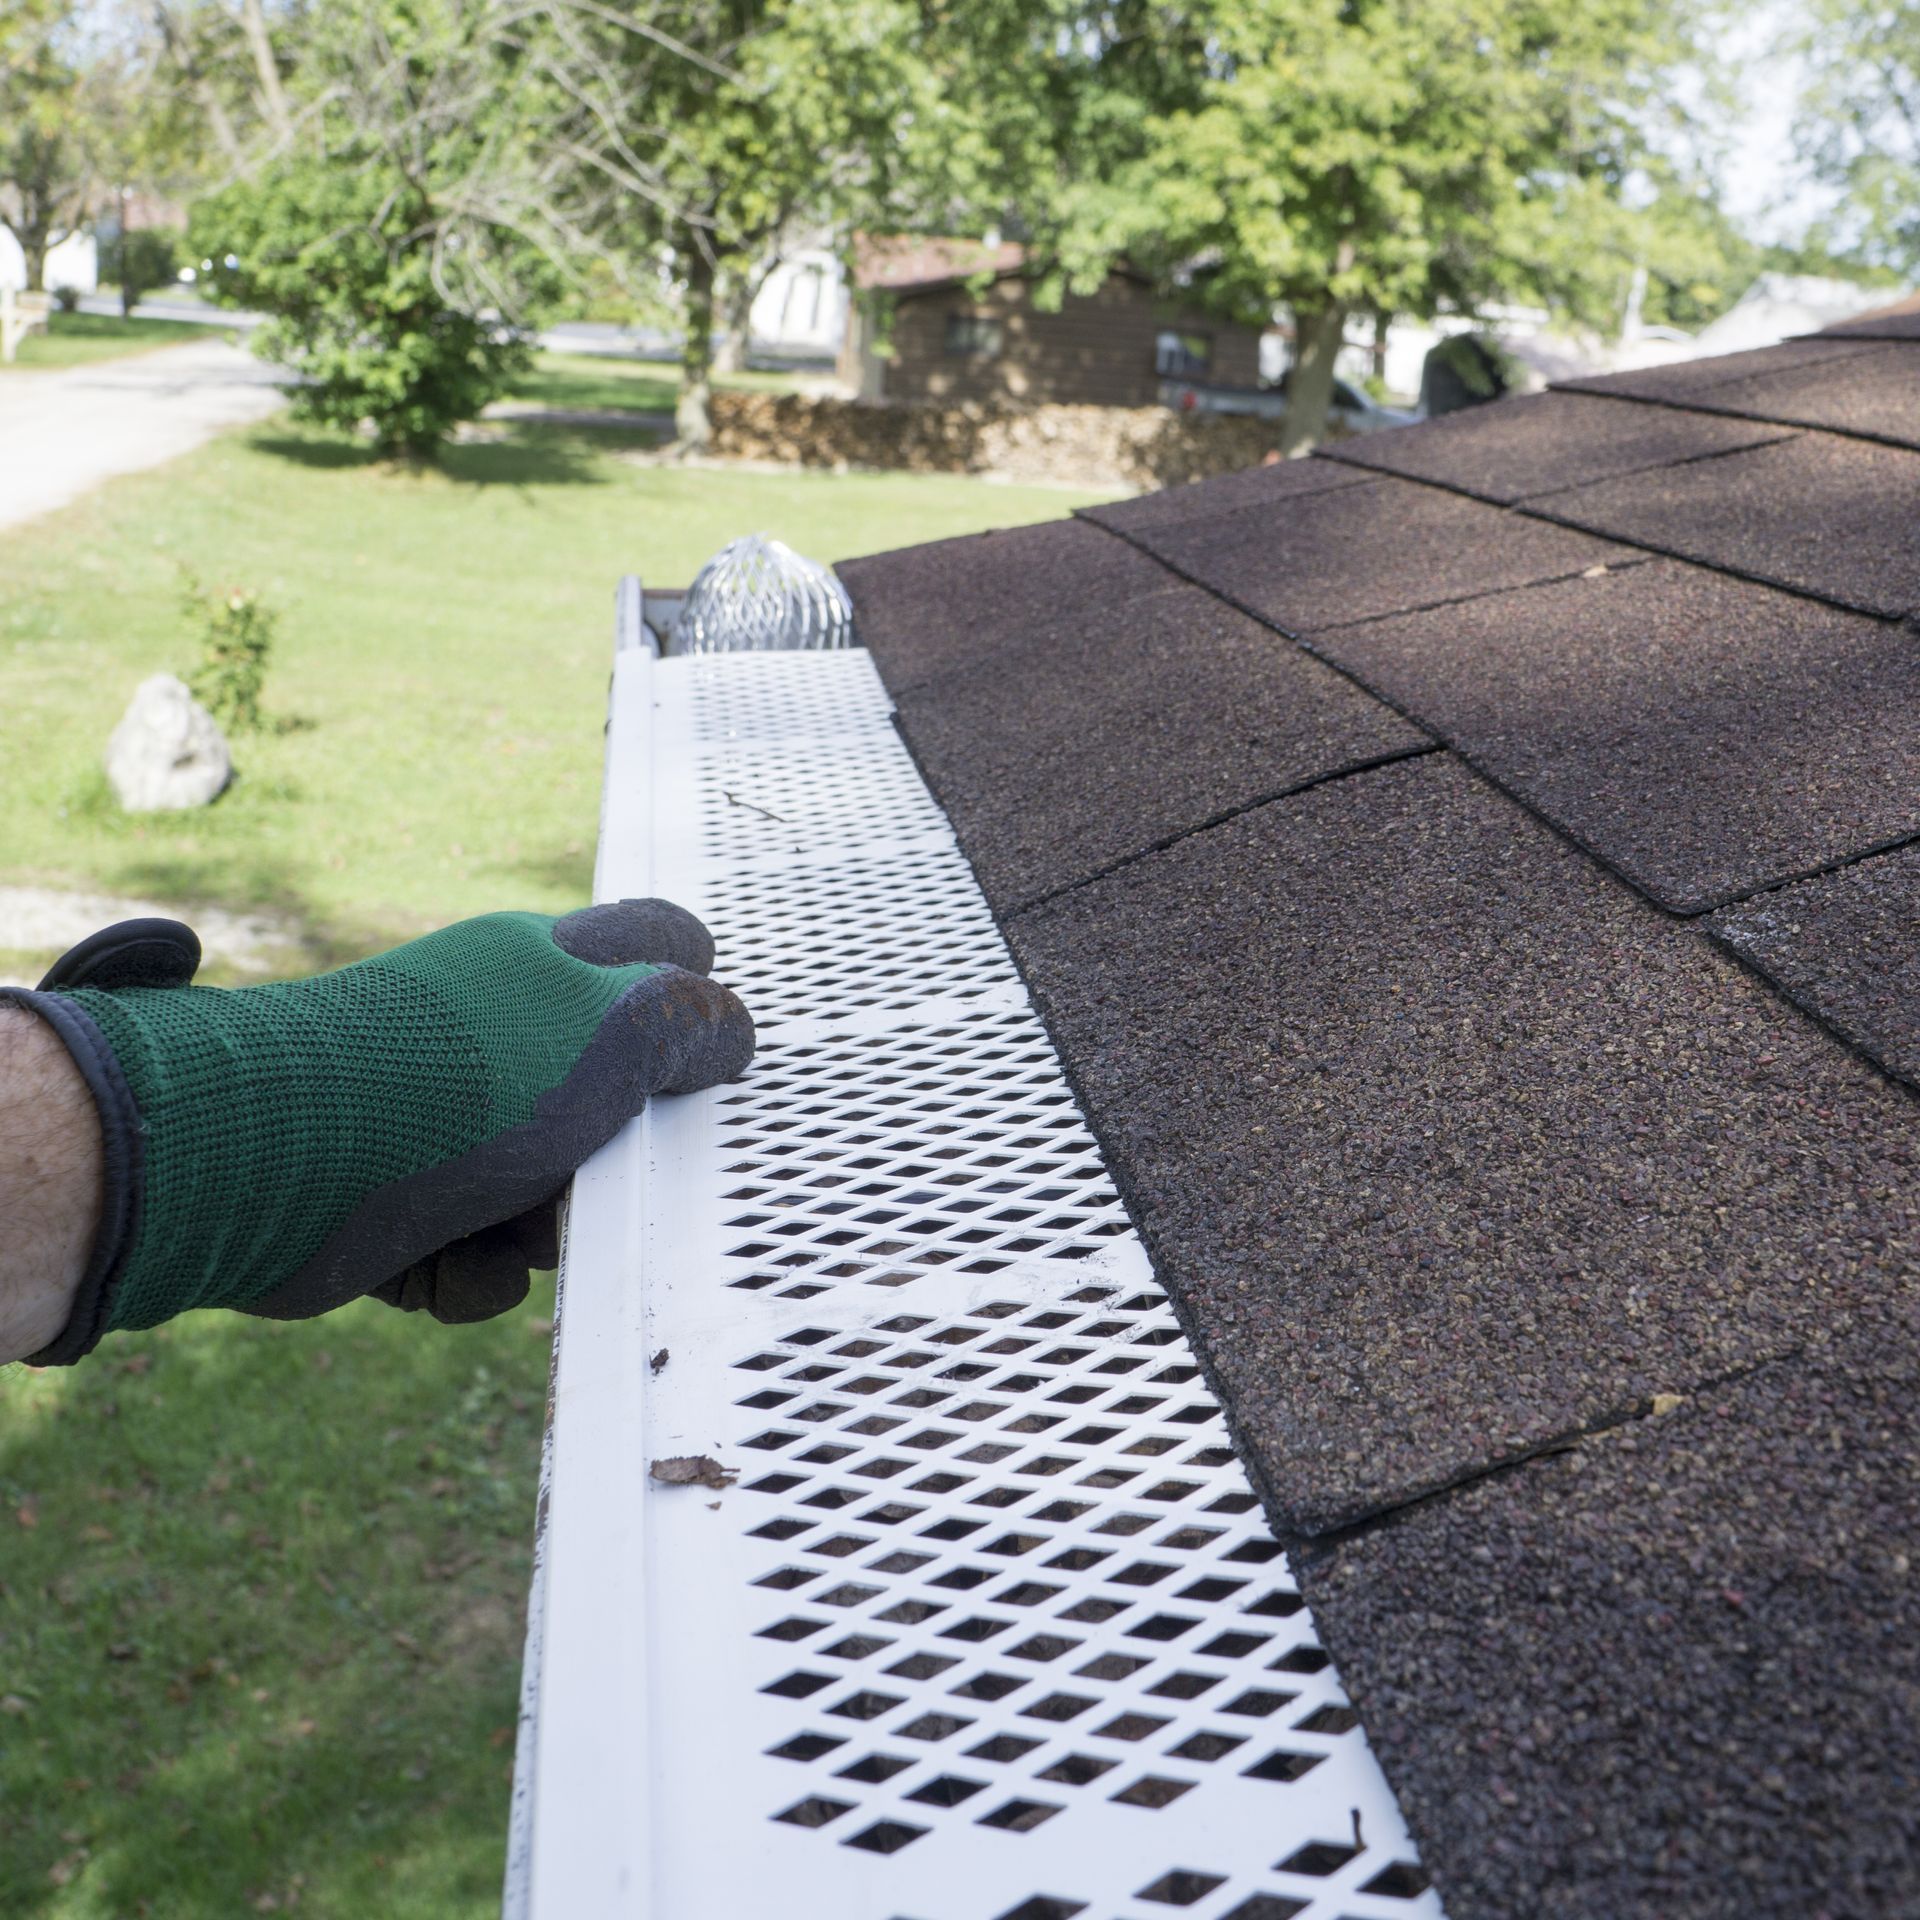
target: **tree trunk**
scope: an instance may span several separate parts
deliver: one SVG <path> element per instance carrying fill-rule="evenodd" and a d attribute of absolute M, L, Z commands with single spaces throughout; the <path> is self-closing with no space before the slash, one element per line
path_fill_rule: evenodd
<path fill-rule="evenodd" d="M 751 309 L 759 284 L 759 276 L 743 270 L 734 270 L 725 275 L 720 303 L 725 321 L 714 346 L 713 365 L 716 373 L 737 373 L 745 370 L 750 340 Z"/>
<path fill-rule="evenodd" d="M 16 236 L 19 241 L 24 259 L 26 289 L 30 291 L 45 291 L 45 267 L 51 239 L 50 229 L 43 225 L 16 227 Z"/>
<path fill-rule="evenodd" d="M 120 264 L 119 280 L 122 318 L 129 321 L 132 317 L 134 307 L 142 291 L 134 286 L 131 265 L 133 254 L 129 242 L 129 193 L 123 186 L 118 194 L 118 217 L 119 227 L 118 248 Z"/>
<path fill-rule="evenodd" d="M 681 454 L 699 454 L 707 448 L 712 438 L 710 402 L 713 359 L 715 264 L 696 244 L 688 261 L 681 390 L 675 408 L 675 432 Z"/>
<path fill-rule="evenodd" d="M 1333 389 L 1335 361 L 1343 343 L 1346 309 L 1342 303 L 1330 300 L 1316 306 L 1298 302 L 1292 307 L 1295 332 L 1294 356 L 1288 379 L 1287 404 L 1280 449 L 1287 457 L 1311 449 L 1324 436 Z"/>

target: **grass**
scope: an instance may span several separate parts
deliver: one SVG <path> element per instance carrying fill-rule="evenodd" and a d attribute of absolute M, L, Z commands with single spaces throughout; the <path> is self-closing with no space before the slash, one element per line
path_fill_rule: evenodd
<path fill-rule="evenodd" d="M 517 385 L 508 399 L 556 410 L 597 411 L 630 410 L 672 412 L 681 385 L 678 365 L 591 355 L 542 352 L 532 372 Z M 718 376 L 715 384 L 769 391 L 790 391 L 793 383 L 786 375 L 745 372 Z"/>
<path fill-rule="evenodd" d="M 587 437 L 546 430 L 451 450 L 446 471 L 415 476 L 375 468 L 355 446 L 283 425 L 214 443 L 161 471 L 125 478 L 60 514 L 0 536 L 0 693 L 11 720 L 0 808 L 0 878 L 280 912 L 310 961 L 328 962 L 507 901 L 557 911 L 584 898 L 591 877 L 613 582 L 625 570 L 661 585 L 684 585 L 703 559 L 740 531 L 765 529 L 809 554 L 831 557 L 1063 513 L 1081 496 L 941 476 L 765 475 L 642 463 Z M 179 604 L 186 570 L 212 587 L 257 590 L 282 618 L 265 704 L 298 728 L 235 743 L 240 777 L 214 808 L 181 815 L 122 816 L 98 772 L 100 749 L 136 683 L 155 671 L 190 672 L 199 643 Z"/>
<path fill-rule="evenodd" d="M 219 337 L 216 331 L 195 323 L 62 312 L 56 309 L 49 315 L 48 332 L 27 334 L 11 367 L 23 370 L 49 370 L 125 357 L 189 340 Z M 12 370 L 0 362 L 0 375 Z"/>
<path fill-rule="evenodd" d="M 33 1920 L 174 1920 L 280 1911 L 347 1920 L 454 1920 L 496 1912 L 551 1295 L 543 1286 L 525 1311 L 478 1328 L 444 1328 L 366 1302 L 307 1326 L 207 1314 L 109 1344 L 72 1372 L 0 1372 L 0 1912 Z M 339 961 L 460 915 L 508 904 L 563 911 L 587 898 L 596 820 L 613 580 L 624 570 L 676 585 L 730 535 L 761 527 L 826 558 L 1067 512 L 1075 495 L 938 477 L 745 474 L 645 464 L 600 441 L 541 430 L 454 450 L 447 472 L 413 476 L 377 468 L 349 444 L 282 425 L 227 439 L 0 538 L 1 880 L 46 883 L 282 912 L 295 965 Z M 96 771 L 103 740 L 140 676 L 192 666 L 196 641 L 178 603 L 183 564 L 209 584 L 257 588 L 283 615 L 266 703 L 300 727 L 236 743 L 241 779 L 216 806 L 187 817 L 122 818 Z M 8 971 L 28 975 L 50 955 L 12 950 Z"/>

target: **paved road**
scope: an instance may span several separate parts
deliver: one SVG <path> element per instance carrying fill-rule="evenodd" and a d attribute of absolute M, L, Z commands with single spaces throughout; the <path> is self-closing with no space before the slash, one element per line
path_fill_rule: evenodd
<path fill-rule="evenodd" d="M 681 336 L 673 331 L 590 322 L 562 322 L 538 334 L 539 345 L 550 350 L 584 355 L 677 364 L 681 351 Z M 264 314 L 218 308 L 165 292 L 146 297 L 135 307 L 135 316 L 246 331 L 264 322 Z M 830 371 L 833 359 L 811 350 L 788 354 L 756 349 L 751 364 L 758 367 L 804 371 Z M 116 294 L 82 295 L 81 311 L 93 314 L 119 316 L 120 308 Z"/>
<path fill-rule="evenodd" d="M 0 528 L 28 520 L 66 504 L 107 478 L 151 467 L 191 450 L 225 428 L 263 419 L 283 404 L 275 370 L 225 341 L 206 340 L 99 364 L 45 372 L 8 371 L 0 375 Z"/>
<path fill-rule="evenodd" d="M 681 343 L 678 333 L 648 328 L 626 328 L 606 323 L 563 322 L 539 334 L 539 343 L 548 349 L 579 354 L 678 362 Z M 143 298 L 134 309 L 135 317 L 248 331 L 264 322 L 266 315 L 245 310 L 222 308 L 162 291 Z M 120 317 L 120 304 L 117 294 L 82 295 L 79 308 L 87 314 Z"/>

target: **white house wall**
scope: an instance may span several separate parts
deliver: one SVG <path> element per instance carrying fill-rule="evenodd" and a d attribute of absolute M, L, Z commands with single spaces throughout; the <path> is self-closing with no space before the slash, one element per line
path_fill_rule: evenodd
<path fill-rule="evenodd" d="M 780 356 L 833 358 L 840 350 L 845 330 L 849 296 L 842 265 L 830 252 L 810 249 L 780 263 L 763 284 L 750 310 L 749 329 L 753 351 Z"/>
<path fill-rule="evenodd" d="M 83 293 L 95 292 L 98 286 L 97 244 L 92 234 L 80 233 L 69 236 L 48 250 L 44 284 L 49 291 L 69 286 Z M 23 250 L 12 232 L 0 226 L 0 287 L 22 290 L 26 287 L 26 265 Z"/>

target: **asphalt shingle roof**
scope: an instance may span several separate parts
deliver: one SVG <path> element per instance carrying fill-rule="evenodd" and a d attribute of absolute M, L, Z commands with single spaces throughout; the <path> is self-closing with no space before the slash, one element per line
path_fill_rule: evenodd
<path fill-rule="evenodd" d="M 990 904 L 1001 912 L 1073 884 L 1159 843 L 1316 780 L 1432 746 L 1428 736 L 1328 668 L 1221 601 L 1168 575 L 1165 590 L 1039 626 L 1000 648 L 991 681 L 969 665 L 903 690 L 897 696 L 899 725 L 932 786 L 944 793 Z"/>
<path fill-rule="evenodd" d="M 1802 341 L 1402 430 L 1314 461 L 1184 488 L 1056 528 L 888 555 L 843 569 L 908 738 L 980 874 L 1134 1215 L 1207 1365 L 1453 1920 L 1805 1920 L 1920 1911 L 1920 1009 L 1920 461 L 1920 332 Z"/>
<path fill-rule="evenodd" d="M 1909 846 L 1727 908 L 1709 919 L 1710 931 L 1793 1000 L 1910 1085 L 1920 1088 L 1920 847 Z"/>
<path fill-rule="evenodd" d="M 1593 566 L 1635 557 L 1619 545 L 1501 510 L 1451 491 L 1383 476 L 1359 486 L 1328 489 L 1270 507 L 1244 507 L 1218 517 L 1189 516 L 1174 525 L 1127 529 L 1127 538 L 1173 571 L 1290 634 L 1574 574 Z"/>
<path fill-rule="evenodd" d="M 1689 914 L 1920 832 L 1920 645 L 1906 628 L 1665 559 L 1310 635 L 1314 649 L 1428 728 L 1670 910 Z"/>
<path fill-rule="evenodd" d="M 890 690 L 899 692 L 962 666 L 980 667 L 998 648 L 1029 636 L 1036 622 L 1035 581 L 1051 583 L 1043 606 L 1048 617 L 1125 604 L 1177 584 L 1150 561 L 1078 519 L 963 537 L 841 564 L 837 571 L 861 610 L 863 642 L 871 649 Z"/>
<path fill-rule="evenodd" d="M 1570 393 L 1543 393 L 1441 417 L 1422 433 L 1389 432 L 1353 437 L 1328 449 L 1334 460 L 1428 481 L 1505 506 L 1588 482 L 1731 451 L 1783 437 L 1784 428 L 1678 410 L 1614 404 L 1605 399 Z"/>
<path fill-rule="evenodd" d="M 1852 352 L 1840 359 L 1801 360 L 1775 370 L 1713 383 L 1686 397 L 1685 406 L 1745 418 L 1754 424 L 1777 423 L 1826 428 L 1909 446 L 1920 446 L 1920 388 L 1913 379 L 1910 352 L 1884 343 L 1874 350 Z"/>
<path fill-rule="evenodd" d="M 1620 1916 L 1908 1916 L 1920 1911 L 1920 1639 L 1914 1635 L 1913 1546 L 1920 1523 L 1920 1330 L 1906 1301 L 1839 1339 L 1698 1392 L 1515 1473 L 1494 1476 L 1303 1558 L 1303 1584 L 1414 1830 L 1425 1842 L 1448 1913 L 1532 1920 L 1620 1920 Z"/>
<path fill-rule="evenodd" d="M 1830 434 L 1810 432 L 1704 462 L 1690 462 L 1571 489 L 1534 503 L 1533 510 L 1565 523 L 1870 612 L 1897 618 L 1920 604 L 1920 452 Z"/>
<path fill-rule="evenodd" d="M 1283 799 L 1011 919 L 1011 943 L 1102 1135 L 1159 1272 L 1203 1333 L 1208 1359 L 1264 1468 L 1271 1508 L 1286 1533 L 1314 1535 L 1349 1526 L 1569 1434 L 1609 1424 L 1661 1393 L 1779 1357 L 1897 1284 L 1920 1245 L 1919 1147 L 1910 1098 L 1798 1016 L 1692 929 L 1672 923 L 1449 755 L 1435 754 Z M 1857 1202 L 1853 1233 L 1834 1232 L 1839 1209 Z"/>

